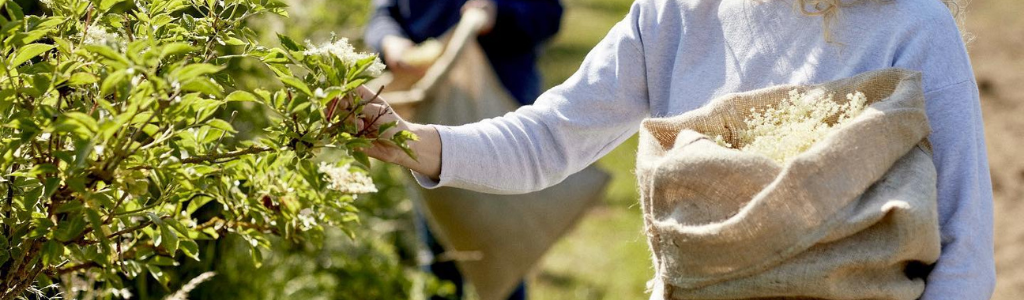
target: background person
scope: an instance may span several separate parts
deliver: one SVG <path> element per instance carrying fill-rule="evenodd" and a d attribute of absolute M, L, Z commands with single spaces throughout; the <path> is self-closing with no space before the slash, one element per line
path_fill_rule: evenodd
<path fill-rule="evenodd" d="M 440 37 L 454 27 L 460 20 L 462 11 L 471 7 L 480 8 L 488 13 L 488 22 L 480 29 L 478 41 L 503 86 L 519 104 L 531 104 L 541 92 L 541 79 L 536 64 L 541 45 L 559 31 L 563 9 L 558 0 L 430 0 L 375 0 L 371 18 L 365 33 L 365 41 L 381 54 L 384 61 L 390 71 L 408 76 L 422 76 L 428 67 L 405 61 L 404 53 L 428 39 Z M 428 269 L 439 278 L 453 282 L 457 288 L 456 295 L 461 298 L 463 292 L 463 280 L 454 261 L 433 261 Z M 435 257 L 444 252 L 427 225 L 421 212 L 417 212 L 417 223 L 426 244 Z M 526 299 L 525 283 L 521 283 L 508 299 Z"/>

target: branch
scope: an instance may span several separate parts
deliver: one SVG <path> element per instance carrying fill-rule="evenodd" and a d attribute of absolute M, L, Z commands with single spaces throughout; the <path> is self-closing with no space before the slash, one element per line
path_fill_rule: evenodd
<path fill-rule="evenodd" d="M 100 267 L 97 263 L 91 261 L 89 262 L 69 267 L 52 270 L 47 270 L 47 274 L 51 276 L 58 275 L 63 275 L 74 272 L 87 269 L 94 267 Z"/>
<path fill-rule="evenodd" d="M 233 158 L 245 155 L 272 151 L 275 149 L 264 147 L 251 146 L 245 149 L 224 153 L 196 156 L 181 160 L 181 163 L 185 164 L 208 163 L 214 163 L 222 159 L 229 158 Z"/>

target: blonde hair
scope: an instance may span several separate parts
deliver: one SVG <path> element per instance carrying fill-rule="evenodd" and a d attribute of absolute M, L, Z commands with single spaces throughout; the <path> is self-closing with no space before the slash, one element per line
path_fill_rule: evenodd
<path fill-rule="evenodd" d="M 848 6 L 861 0 L 856 0 L 845 4 L 842 0 L 798 0 L 794 2 L 795 8 L 805 15 L 814 16 L 821 16 L 823 19 L 824 33 L 826 41 L 832 42 L 831 27 L 843 6 Z M 965 29 L 966 15 L 964 12 L 967 5 L 967 0 L 937 0 L 944 3 L 950 11 L 960 31 L 965 43 L 969 42 L 973 38 Z M 876 2 L 885 0 L 872 0 Z"/>

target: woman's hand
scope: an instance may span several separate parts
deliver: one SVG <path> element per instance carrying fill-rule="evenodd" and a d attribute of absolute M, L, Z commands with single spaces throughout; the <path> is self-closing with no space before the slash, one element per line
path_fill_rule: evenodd
<path fill-rule="evenodd" d="M 367 126 L 368 132 L 376 132 L 380 125 L 392 122 L 397 122 L 395 126 L 382 133 L 379 138 L 383 141 L 373 143 L 372 148 L 360 149 L 369 156 L 379 160 L 400 165 L 434 179 L 439 177 L 441 166 L 441 144 L 439 135 L 434 126 L 411 123 L 406 121 L 396 114 L 390 106 L 373 91 L 361 85 L 357 90 L 363 99 L 372 99 L 363 109 L 363 115 L 356 120 L 356 125 L 360 127 Z M 408 130 L 417 136 L 419 140 L 409 141 L 408 145 L 416 155 L 415 159 L 411 158 L 400 148 L 387 141 L 398 132 L 403 130 Z"/>
<path fill-rule="evenodd" d="M 497 5 L 491 0 L 471 0 L 466 2 L 462 8 L 462 13 L 464 14 L 471 9 L 479 9 L 485 13 L 486 20 L 478 31 L 478 35 L 485 35 L 491 32 L 496 24 L 497 12 Z"/>

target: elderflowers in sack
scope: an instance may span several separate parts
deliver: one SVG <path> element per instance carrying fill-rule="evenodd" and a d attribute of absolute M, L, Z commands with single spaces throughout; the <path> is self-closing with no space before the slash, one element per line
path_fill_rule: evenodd
<path fill-rule="evenodd" d="M 936 174 L 926 142 L 929 131 L 919 73 L 889 68 L 812 86 L 780 86 L 714 98 L 706 106 L 679 116 L 645 120 L 641 128 L 637 170 L 646 229 L 655 262 L 652 299 L 738 299 L 761 298 L 864 299 L 917 299 L 924 289 L 921 267 L 936 262 L 940 253 L 936 206 Z"/>
<path fill-rule="evenodd" d="M 860 90 L 846 95 L 847 102 L 840 104 L 833 100 L 834 94 L 812 93 L 804 93 L 797 90 L 791 90 L 786 98 L 773 107 L 769 107 L 761 111 L 751 107 L 749 117 L 743 119 L 746 129 L 739 131 L 739 144 L 743 145 L 741 151 L 763 155 L 779 163 L 784 163 L 789 159 L 805 151 L 829 134 L 836 131 L 849 122 L 863 110 L 867 100 L 865 95 Z M 733 148 L 721 135 L 716 135 L 715 142 L 723 146 Z"/>

